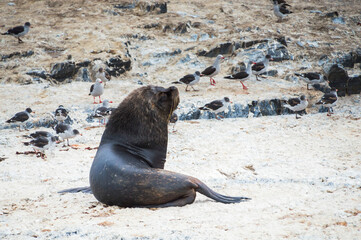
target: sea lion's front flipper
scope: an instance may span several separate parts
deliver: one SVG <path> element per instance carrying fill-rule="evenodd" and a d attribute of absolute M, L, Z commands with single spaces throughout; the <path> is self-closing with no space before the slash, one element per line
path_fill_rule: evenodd
<path fill-rule="evenodd" d="M 57 193 L 76 193 L 80 192 L 84 193 L 88 193 L 92 194 L 91 188 L 89 187 L 77 187 L 79 188 L 74 188 L 62 190 Z"/>

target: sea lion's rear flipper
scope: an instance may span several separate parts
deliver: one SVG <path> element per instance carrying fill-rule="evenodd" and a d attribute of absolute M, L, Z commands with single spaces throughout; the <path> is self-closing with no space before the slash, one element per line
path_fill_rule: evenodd
<path fill-rule="evenodd" d="M 63 193 L 76 193 L 80 192 L 84 193 L 88 193 L 92 194 L 91 188 L 89 187 L 81 187 L 77 188 L 74 188 L 62 190 L 57 193 L 61 193 L 59 194 Z"/>
<path fill-rule="evenodd" d="M 196 191 L 218 202 L 227 203 L 237 203 L 246 201 L 251 200 L 251 198 L 243 197 L 236 197 L 226 196 L 218 193 L 209 188 L 207 185 L 200 181 L 201 180 L 196 179 L 196 183 L 198 186 L 198 188 L 196 188 Z"/>

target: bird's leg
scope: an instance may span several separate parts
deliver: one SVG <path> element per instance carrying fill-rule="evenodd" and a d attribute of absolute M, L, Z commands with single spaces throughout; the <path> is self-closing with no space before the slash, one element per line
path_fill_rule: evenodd
<path fill-rule="evenodd" d="M 190 91 L 188 89 L 188 85 L 186 85 L 186 87 L 185 91 Z"/>
<path fill-rule="evenodd" d="M 23 42 L 18 36 L 18 43 L 23 43 Z"/>
<path fill-rule="evenodd" d="M 195 91 L 200 91 L 198 90 L 193 88 L 195 87 L 191 86 L 194 92 Z"/>
<path fill-rule="evenodd" d="M 214 84 L 215 86 L 216 82 L 212 77 L 213 84 Z"/>
<path fill-rule="evenodd" d="M 215 85 L 212 78 L 210 76 L 210 83 L 213 87 Z"/>
<path fill-rule="evenodd" d="M 70 146 L 69 141 L 69 139 L 67 139 L 67 146 Z"/>
<path fill-rule="evenodd" d="M 99 97 L 99 103 L 102 103 L 100 96 Z"/>
<path fill-rule="evenodd" d="M 330 113 L 333 114 L 334 114 L 333 108 L 331 106 L 330 108 Z"/>
<path fill-rule="evenodd" d="M 331 116 L 330 108 L 328 108 L 328 111 L 327 116 Z"/>
<path fill-rule="evenodd" d="M 309 85 L 307 82 L 307 90 L 310 90 Z"/>
<path fill-rule="evenodd" d="M 298 114 L 296 111 L 296 119 L 300 119 L 302 117 L 297 117 L 297 113 Z"/>
<path fill-rule="evenodd" d="M 258 81 L 262 81 L 258 79 L 258 75 L 256 75 L 256 80 Z"/>
<path fill-rule="evenodd" d="M 242 81 L 239 82 L 242 84 L 244 90 L 245 90 L 249 89 L 244 85 Z"/>
<path fill-rule="evenodd" d="M 94 101 L 93 100 L 93 104 L 97 104 L 96 100 L 95 102 L 95 97 L 93 97 Z"/>

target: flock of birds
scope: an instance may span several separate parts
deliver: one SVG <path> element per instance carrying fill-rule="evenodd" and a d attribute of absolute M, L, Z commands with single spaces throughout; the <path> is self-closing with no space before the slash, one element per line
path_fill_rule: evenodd
<path fill-rule="evenodd" d="M 59 136 L 63 141 L 67 140 L 67 144 L 69 147 L 69 139 L 74 137 L 80 134 L 78 130 L 74 129 L 68 124 L 64 122 L 70 112 L 61 105 L 54 111 L 54 117 L 58 122 L 54 129 L 58 137 L 46 131 L 38 131 L 27 136 L 33 140 L 23 144 L 33 147 L 36 153 L 40 153 L 41 158 L 45 157 L 44 151 L 52 147 L 54 144 L 59 142 Z M 97 105 L 96 96 L 103 105 L 99 107 L 94 111 L 93 117 L 98 118 L 105 122 L 106 117 L 108 117 L 114 109 L 109 107 L 110 100 L 101 101 L 101 96 L 104 92 L 104 88 L 106 84 L 111 78 L 109 74 L 102 68 L 99 69 L 95 76 L 96 80 L 91 86 L 89 94 L 93 97 L 93 103 Z M 262 61 L 258 62 L 248 61 L 245 70 L 223 77 L 226 79 L 239 80 L 244 90 L 248 90 L 243 82 L 250 79 L 254 74 L 258 82 L 261 74 L 267 73 L 269 62 L 273 60 L 270 55 L 266 55 Z M 174 83 L 186 84 L 185 91 L 189 91 L 188 89 L 189 85 L 194 91 L 199 91 L 192 87 L 199 82 L 201 77 L 209 77 L 210 83 L 213 87 L 216 83 L 214 77 L 221 72 L 221 61 L 225 58 L 221 55 L 218 55 L 213 65 L 208 67 L 201 72 L 197 71 L 193 74 L 189 74 L 184 76 Z M 222 99 L 211 101 L 198 109 L 205 110 L 214 112 L 218 120 L 223 116 L 217 114 L 227 110 L 231 102 L 227 96 Z M 304 94 L 298 97 L 289 99 L 284 106 L 296 113 L 296 119 L 300 118 L 297 115 L 304 111 L 308 105 L 308 101 Z M 333 113 L 333 109 L 338 99 L 336 88 L 331 88 L 330 92 L 325 94 L 316 104 L 321 104 L 328 108 L 328 117 Z M 291 6 L 284 0 L 273 0 L 273 11 L 278 20 L 282 21 L 292 12 L 286 8 Z M 314 72 L 295 74 L 307 83 L 307 89 L 309 89 L 309 85 L 327 82 L 327 78 L 320 73 Z M 27 34 L 31 26 L 30 22 L 26 22 L 23 26 L 18 26 L 10 29 L 1 35 L 10 35 L 16 37 L 19 43 L 23 42 L 20 38 Z M 31 118 L 32 109 L 28 108 L 24 111 L 16 113 L 13 117 L 6 121 L 8 123 L 19 123 L 19 129 Z M 170 122 L 174 123 L 178 120 L 178 116 L 174 113 L 171 117 Z"/>

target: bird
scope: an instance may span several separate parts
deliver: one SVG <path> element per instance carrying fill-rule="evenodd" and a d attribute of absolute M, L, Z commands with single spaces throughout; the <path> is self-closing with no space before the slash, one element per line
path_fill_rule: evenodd
<path fill-rule="evenodd" d="M 64 140 L 66 139 L 67 141 L 67 146 L 71 146 L 69 144 L 69 140 L 70 138 L 74 138 L 77 135 L 81 135 L 78 130 L 74 129 L 68 124 L 62 123 L 60 123 L 56 125 L 55 128 L 56 133 Z"/>
<path fill-rule="evenodd" d="M 69 113 L 67 109 L 65 109 L 63 105 L 59 105 L 59 107 L 55 110 L 54 115 L 55 115 L 55 119 L 59 122 L 61 122 L 65 121 L 68 116 L 68 112 Z"/>
<path fill-rule="evenodd" d="M 173 124 L 173 128 L 172 131 L 175 132 L 174 127 L 175 129 L 175 125 L 178 120 L 178 115 L 174 112 L 173 112 L 169 120 L 170 121 L 168 122 Z"/>
<path fill-rule="evenodd" d="M 189 91 L 188 88 L 188 86 L 192 86 L 190 87 L 195 91 L 199 91 L 195 89 L 194 89 L 192 85 L 194 85 L 200 81 L 200 77 L 201 75 L 199 71 L 197 71 L 193 74 L 189 74 L 182 77 L 182 78 L 175 82 L 172 83 L 177 84 L 181 83 L 186 84 L 186 88 L 185 91 Z"/>
<path fill-rule="evenodd" d="M 17 26 L 8 30 L 7 32 L 1 34 L 4 35 L 10 35 L 15 37 L 18 38 L 18 43 L 22 43 L 23 42 L 20 38 L 28 33 L 31 26 L 32 25 L 28 22 L 27 22 L 23 25 L 25 26 Z"/>
<path fill-rule="evenodd" d="M 291 6 L 284 1 L 274 0 L 273 3 L 273 9 L 274 13 L 278 18 L 279 21 L 281 21 L 290 14 L 293 12 L 289 10 L 288 11 L 287 6 Z"/>
<path fill-rule="evenodd" d="M 97 118 L 102 121 L 107 117 L 110 116 L 110 115 L 112 111 L 109 107 L 110 100 L 104 100 L 101 106 L 95 109 L 95 110 L 92 116 L 93 118 Z M 104 121 L 104 125 L 106 122 L 107 121 Z"/>
<path fill-rule="evenodd" d="M 95 102 L 95 97 L 99 97 L 99 103 L 102 103 L 100 96 L 104 93 L 104 85 L 103 87 L 101 79 L 97 78 L 95 84 L 92 84 L 91 86 L 89 95 L 92 95 L 94 99 L 94 100 L 93 104 L 97 104 L 96 100 Z"/>
<path fill-rule="evenodd" d="M 100 80 L 104 83 L 104 87 L 105 87 L 107 82 L 111 80 L 111 77 L 107 71 L 105 71 L 102 67 L 98 69 L 98 71 L 95 76 L 96 78 L 97 80 L 97 78 L 102 79 Z"/>
<path fill-rule="evenodd" d="M 296 114 L 296 119 L 299 119 L 299 117 L 297 117 L 297 114 L 300 114 L 301 116 L 300 112 L 306 109 L 308 105 L 308 101 L 304 94 L 302 96 L 295 98 L 290 98 L 287 102 L 287 104 L 283 105 L 285 107 L 295 112 Z"/>
<path fill-rule="evenodd" d="M 208 67 L 204 70 L 201 73 L 200 77 L 206 76 L 210 77 L 210 82 L 213 87 L 216 83 L 213 77 L 219 73 L 221 69 L 220 70 L 220 65 L 221 59 L 225 59 L 224 58 L 222 55 L 218 55 L 213 65 Z"/>
<path fill-rule="evenodd" d="M 271 60 L 273 60 L 271 56 L 268 54 L 267 54 L 264 59 L 263 61 L 259 62 L 253 63 L 254 65 L 252 67 L 252 73 L 256 76 L 256 80 L 258 80 L 259 82 L 258 76 L 267 71 L 270 59 Z"/>
<path fill-rule="evenodd" d="M 314 72 L 307 72 L 309 73 L 304 73 L 298 74 L 300 73 L 295 73 L 295 75 L 300 77 L 300 79 L 304 80 L 307 84 L 307 90 L 311 90 L 309 88 L 309 84 L 319 84 L 328 81 L 327 77 L 321 74 L 322 73 Z"/>
<path fill-rule="evenodd" d="M 219 120 L 219 117 L 223 117 L 222 118 L 224 117 L 217 114 L 224 111 L 227 109 L 228 109 L 229 104 L 231 103 L 229 98 L 228 97 L 224 97 L 222 100 L 215 100 L 211 102 L 206 104 L 202 107 L 199 108 L 199 110 L 202 110 L 211 111 L 215 113 L 217 119 Z"/>
<path fill-rule="evenodd" d="M 249 79 L 252 75 L 252 71 L 251 69 L 252 65 L 252 61 L 248 61 L 247 66 L 245 71 L 241 71 L 237 73 L 230 75 L 224 77 L 224 78 L 229 79 L 241 80 L 240 81 L 242 85 L 244 90 L 245 90 L 249 89 L 243 84 L 243 81 L 245 81 Z"/>
<path fill-rule="evenodd" d="M 26 108 L 26 110 L 21 112 L 16 113 L 13 117 L 6 121 L 6 123 L 20 123 L 19 128 L 19 132 L 20 130 L 21 125 L 25 125 L 28 120 L 29 120 L 31 116 L 31 115 L 29 114 L 33 112 L 31 108 Z"/>
<path fill-rule="evenodd" d="M 35 139 L 40 137 L 44 137 L 49 138 L 53 136 L 54 135 L 46 131 L 36 131 L 36 132 L 29 134 L 30 135 L 25 137 L 31 137 L 29 138 Z"/>
<path fill-rule="evenodd" d="M 322 105 L 328 108 L 328 111 L 327 116 L 331 116 L 332 113 L 333 115 L 333 108 L 336 104 L 338 100 L 337 89 L 333 87 L 332 87 L 329 93 L 325 93 L 322 97 L 316 104 L 318 105 Z"/>
<path fill-rule="evenodd" d="M 40 136 L 34 139 L 29 142 L 24 142 L 24 145 L 29 146 L 31 145 L 36 153 L 40 152 L 40 155 L 43 160 L 46 156 L 45 155 L 45 150 L 47 150 L 54 147 L 55 145 L 55 143 L 57 143 L 59 139 L 57 136 L 51 136 L 47 137 L 43 136 Z"/>

